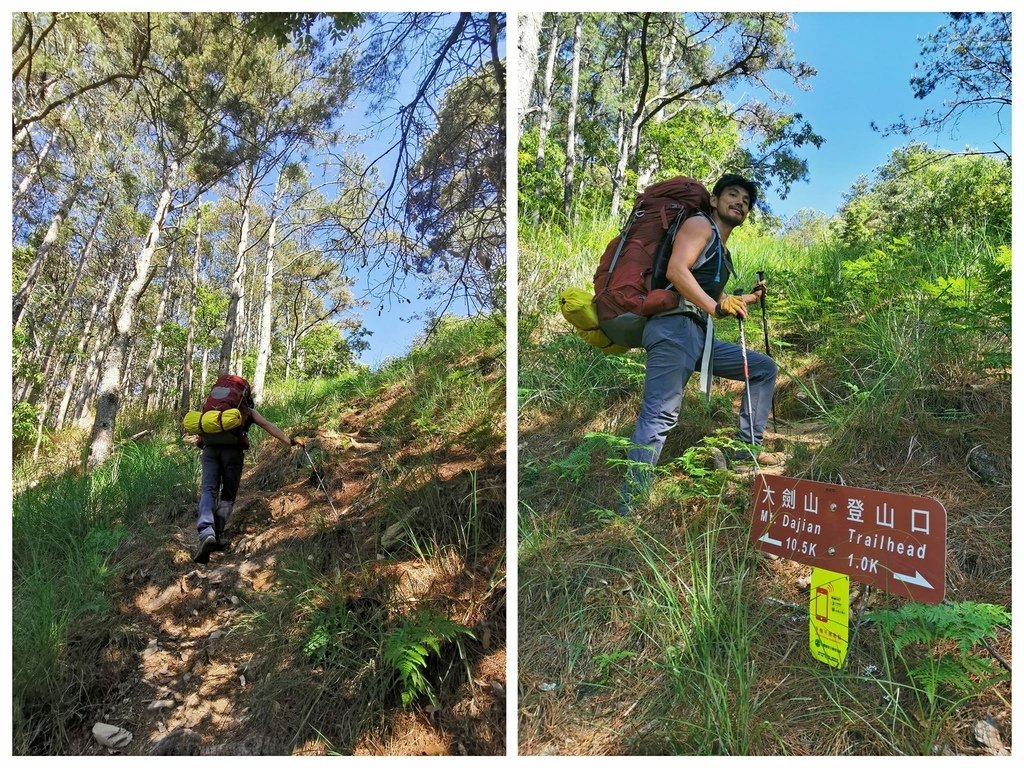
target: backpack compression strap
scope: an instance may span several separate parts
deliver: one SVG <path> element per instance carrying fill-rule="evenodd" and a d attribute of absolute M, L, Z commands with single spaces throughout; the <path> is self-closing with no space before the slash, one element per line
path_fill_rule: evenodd
<path fill-rule="evenodd" d="M 609 266 L 608 272 L 609 276 L 613 272 L 617 262 L 625 243 L 628 238 L 628 234 L 634 220 L 642 216 L 644 212 L 641 208 L 635 207 L 625 225 L 620 233 L 617 247 Z"/>

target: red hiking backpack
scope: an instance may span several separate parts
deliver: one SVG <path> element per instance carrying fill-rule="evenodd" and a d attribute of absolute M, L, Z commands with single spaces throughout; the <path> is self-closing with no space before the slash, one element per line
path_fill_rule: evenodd
<path fill-rule="evenodd" d="M 623 231 L 607 245 L 594 277 L 594 304 L 603 330 L 617 343 L 630 347 L 639 346 L 639 337 L 635 331 L 638 326 L 641 332 L 646 318 L 674 309 L 679 305 L 680 294 L 667 288 L 666 270 L 676 232 L 684 220 L 698 211 L 710 216 L 710 194 L 700 181 L 686 176 L 677 176 L 647 187 L 638 197 Z M 627 315 L 627 323 L 617 323 L 607 329 L 604 323 Z M 615 325 L 632 326 L 626 334 L 615 334 Z"/>
<path fill-rule="evenodd" d="M 201 409 L 203 413 L 213 410 L 222 411 L 237 408 L 243 415 L 242 426 L 228 431 L 212 433 L 204 433 L 200 438 L 200 445 L 239 445 L 243 448 L 248 448 L 247 430 L 250 423 L 250 412 L 254 405 L 250 385 L 246 379 L 240 376 L 229 374 L 221 374 L 215 382 Z"/>

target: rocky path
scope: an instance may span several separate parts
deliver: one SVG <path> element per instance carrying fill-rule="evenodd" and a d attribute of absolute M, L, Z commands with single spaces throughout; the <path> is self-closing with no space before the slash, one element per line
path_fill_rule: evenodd
<path fill-rule="evenodd" d="M 206 566 L 191 562 L 196 543 L 194 507 L 180 510 L 172 521 L 155 521 L 148 551 L 138 536 L 122 559 L 121 587 L 112 598 L 121 601 L 119 626 L 104 671 L 106 691 L 93 699 L 103 702 L 84 714 L 72 755 L 260 755 L 325 754 L 330 747 L 327 739 L 298 740 L 310 715 L 330 718 L 320 697 L 331 698 L 339 719 L 362 717 L 354 709 L 350 714 L 337 691 L 322 692 L 316 666 L 302 655 L 302 637 L 283 638 L 302 617 L 294 613 L 298 593 L 315 584 L 316 575 L 289 582 L 297 561 L 309 560 L 311 574 L 326 566 L 344 580 L 346 593 L 359 594 L 366 579 L 393 583 L 392 599 L 410 605 L 432 601 L 440 607 L 458 605 L 458 620 L 473 624 L 477 644 L 468 681 L 445 689 L 445 708 L 416 706 L 405 709 L 382 700 L 373 705 L 388 712 L 389 727 L 380 733 L 368 721 L 357 740 L 336 747 L 359 754 L 498 754 L 504 742 L 505 657 L 503 621 L 470 619 L 467 607 L 492 602 L 497 587 L 490 585 L 491 571 L 468 571 L 461 562 L 448 564 L 456 571 L 439 587 L 438 563 L 382 554 L 399 546 L 384 541 L 394 527 L 380 524 L 370 485 L 378 481 L 378 444 L 320 432 L 309 449 L 330 493 L 329 499 L 304 453 L 270 443 L 249 459 L 227 533 L 232 537 L 228 551 L 212 553 Z M 468 471 L 479 471 L 479 462 L 447 454 L 433 468 L 437 478 L 457 490 Z M 287 692 L 297 686 L 310 696 L 301 703 Z M 260 615 L 274 615 L 273 621 L 261 623 Z"/>
<path fill-rule="evenodd" d="M 321 489 L 310 482 L 308 469 L 302 478 L 278 489 L 260 488 L 282 478 L 267 476 L 267 466 L 272 464 L 274 476 L 305 463 L 301 453 L 293 453 L 289 459 L 276 456 L 256 467 L 248 467 L 227 532 L 233 536 L 228 551 L 213 553 L 207 566 L 190 562 L 195 545 L 194 513 L 181 513 L 176 532 L 164 551 L 145 556 L 125 580 L 123 613 L 132 614 L 133 642 L 144 646 L 137 655 L 137 667 L 122 669 L 125 675 L 94 719 L 108 728 L 93 726 L 90 741 L 82 745 L 81 754 L 184 755 L 214 754 L 233 755 L 281 754 L 282 748 L 246 727 L 249 688 L 259 673 L 259 650 L 245 634 L 235 632 L 258 597 L 274 587 L 277 561 L 284 541 L 307 534 L 311 513 L 334 515 Z M 347 510 L 360 483 L 351 479 L 334 503 Z"/>

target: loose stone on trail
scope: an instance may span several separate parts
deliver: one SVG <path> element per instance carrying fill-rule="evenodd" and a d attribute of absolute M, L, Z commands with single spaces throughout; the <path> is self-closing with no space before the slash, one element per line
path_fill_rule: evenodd
<path fill-rule="evenodd" d="M 125 729 L 105 723 L 97 722 L 92 729 L 92 733 L 96 740 L 102 745 L 111 749 L 118 749 L 128 745 L 133 740 L 133 734 Z"/>

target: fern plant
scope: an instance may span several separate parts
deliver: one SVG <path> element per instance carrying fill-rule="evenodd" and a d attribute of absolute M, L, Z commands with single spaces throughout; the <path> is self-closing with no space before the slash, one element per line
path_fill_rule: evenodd
<path fill-rule="evenodd" d="M 407 708 L 417 696 L 426 695 L 434 706 L 438 705 L 436 695 L 425 674 L 427 663 L 431 654 L 440 654 L 442 642 L 458 641 L 463 636 L 474 638 L 471 632 L 466 626 L 427 610 L 422 610 L 406 618 L 385 637 L 382 654 L 385 662 L 397 671 L 402 686 L 401 697 L 402 706 Z"/>
<path fill-rule="evenodd" d="M 308 634 L 302 646 L 302 652 L 313 664 L 331 664 L 337 661 L 345 645 L 345 640 L 352 630 L 353 617 L 344 603 L 336 603 L 315 612 L 311 619 Z"/>
<path fill-rule="evenodd" d="M 912 691 L 918 699 L 926 726 L 924 750 L 929 750 L 947 717 L 961 704 L 1006 679 L 1009 675 L 997 667 L 993 660 L 977 653 L 978 646 L 995 637 L 997 626 L 1010 626 L 1011 614 L 998 605 L 970 602 L 933 605 L 911 602 L 895 610 L 880 610 L 866 614 L 865 618 L 878 626 L 885 638 L 891 641 L 897 658 L 901 660 L 913 685 Z"/>

